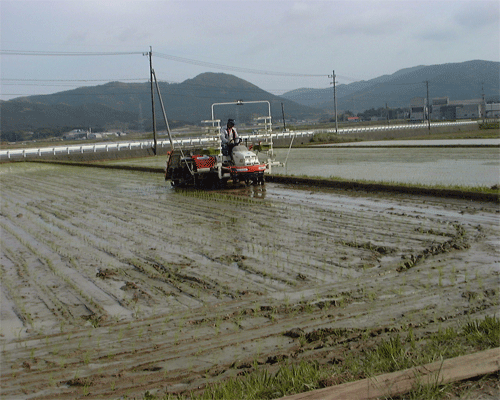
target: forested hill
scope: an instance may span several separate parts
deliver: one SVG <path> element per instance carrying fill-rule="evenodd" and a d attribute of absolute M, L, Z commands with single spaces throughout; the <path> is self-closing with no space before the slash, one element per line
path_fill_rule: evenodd
<path fill-rule="evenodd" d="M 410 100 L 414 97 L 427 97 L 426 81 L 428 81 L 430 99 L 438 97 L 448 97 L 453 100 L 481 99 L 484 90 L 485 100 L 497 100 L 500 92 L 500 62 L 476 60 L 459 63 L 451 63 L 428 66 L 419 66 L 400 70 L 391 75 L 385 75 L 372 80 L 336 85 L 337 106 L 339 110 L 349 110 L 357 113 L 372 108 L 385 107 L 386 102 L 389 108 L 408 107 Z M 283 97 L 301 104 L 317 108 L 329 110 L 333 109 L 333 88 L 311 89 L 303 88 L 284 93 Z"/>
<path fill-rule="evenodd" d="M 23 132 L 43 132 L 48 135 L 52 132 L 60 133 L 74 128 L 111 129 L 152 131 L 150 83 L 134 83 L 111 82 L 103 85 L 80 88 L 48 95 L 29 96 L 0 102 L 1 139 L 10 141 L 23 136 Z M 347 110 L 357 113 L 365 110 L 387 106 L 391 108 L 407 108 L 412 97 L 426 97 L 428 84 L 430 98 L 447 96 L 452 100 L 480 99 L 484 93 L 486 100 L 499 99 L 500 62 L 475 60 L 459 63 L 411 67 L 367 81 L 362 81 L 336 87 L 338 111 Z M 204 73 L 180 83 L 159 82 L 159 85 L 170 126 L 174 127 L 185 124 L 197 124 L 211 118 L 211 104 L 216 103 L 264 100 L 270 101 L 274 121 L 281 118 L 281 103 L 283 103 L 287 120 L 297 119 L 320 118 L 333 114 L 333 88 L 317 89 L 302 88 L 289 92 L 280 97 L 265 91 L 253 84 L 230 74 L 218 73 Z M 229 117 L 235 118 L 238 124 L 249 121 L 254 117 L 267 115 L 267 106 L 262 104 L 248 104 L 241 106 L 215 107 L 215 117 L 224 121 Z M 158 99 L 156 99 L 156 112 L 159 131 L 165 128 Z"/>
<path fill-rule="evenodd" d="M 41 128 L 78 127 L 120 127 L 124 129 L 152 129 L 151 92 L 149 82 L 133 83 L 111 82 L 100 86 L 85 87 L 53 94 L 24 97 L 0 103 L 1 111 L 2 132 L 29 130 L 33 131 Z M 204 73 L 180 83 L 171 84 L 164 82 L 158 83 L 170 125 L 174 126 L 180 124 L 199 124 L 203 120 L 211 119 L 211 104 L 223 102 L 266 100 L 271 102 L 271 107 L 274 118 L 281 117 L 281 103 L 284 103 L 288 118 L 302 118 L 321 115 L 322 111 L 287 100 L 271 94 L 244 80 L 232 75 L 221 73 Z M 216 108 L 216 118 L 225 119 L 229 117 L 235 118 L 239 123 L 250 120 L 254 116 L 264 116 L 269 112 L 266 104 L 257 105 L 249 104 L 242 106 L 230 106 L 226 108 Z M 159 130 L 165 128 L 159 101 L 156 97 L 156 112 Z"/>

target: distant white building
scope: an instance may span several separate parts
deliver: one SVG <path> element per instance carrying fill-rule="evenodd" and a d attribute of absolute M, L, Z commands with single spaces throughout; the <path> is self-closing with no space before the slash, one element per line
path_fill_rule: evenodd
<path fill-rule="evenodd" d="M 475 119 L 483 117 L 484 109 L 483 99 L 459 100 L 450 101 L 448 97 L 432 98 L 431 114 L 430 115 L 432 120 L 446 120 L 469 119 Z"/>
<path fill-rule="evenodd" d="M 63 139 L 66 140 L 70 140 L 83 139 L 87 138 L 87 131 L 80 129 L 75 129 L 63 135 Z"/>
<path fill-rule="evenodd" d="M 456 119 L 476 119 L 482 117 L 483 102 L 482 99 L 474 99 L 472 100 L 465 100 L 453 101 L 449 103 L 452 105 L 456 105 Z"/>
<path fill-rule="evenodd" d="M 488 118 L 500 118 L 500 103 L 492 103 L 490 104 L 486 104 L 485 107 L 485 117 Z"/>
<path fill-rule="evenodd" d="M 427 104 L 427 99 L 422 97 L 414 97 L 410 102 L 410 120 L 413 121 L 422 121 L 426 119 L 427 117 L 427 113 L 428 109 Z"/>

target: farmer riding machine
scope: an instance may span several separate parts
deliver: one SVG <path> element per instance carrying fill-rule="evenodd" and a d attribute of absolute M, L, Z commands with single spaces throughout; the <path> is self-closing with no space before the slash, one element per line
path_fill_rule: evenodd
<path fill-rule="evenodd" d="M 245 102 L 240 101 L 229 103 L 212 103 L 212 119 L 204 121 L 205 125 L 205 133 L 201 138 L 178 141 L 177 145 L 170 151 L 165 170 L 165 180 L 170 180 L 173 186 L 187 186 L 216 187 L 221 186 L 230 181 L 234 183 L 243 182 L 247 184 L 263 184 L 265 173 L 270 173 L 272 166 L 282 166 L 283 164 L 274 160 L 270 103 L 266 101 L 253 101 Z M 238 141 L 229 147 L 229 152 L 223 150 L 223 146 L 221 138 L 221 120 L 214 117 L 214 105 L 240 105 L 250 103 L 268 103 L 268 115 L 257 119 L 260 129 L 251 135 L 240 137 Z"/>

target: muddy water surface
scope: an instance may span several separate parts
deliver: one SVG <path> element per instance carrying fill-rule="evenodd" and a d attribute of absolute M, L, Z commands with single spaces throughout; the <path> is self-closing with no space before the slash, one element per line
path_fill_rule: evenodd
<path fill-rule="evenodd" d="M 416 147 L 379 147 L 383 145 L 401 145 L 405 141 L 384 141 L 371 148 L 352 148 L 345 143 L 345 147 L 319 147 L 287 149 L 279 148 L 275 149 L 277 161 L 286 162 L 286 167 L 274 168 L 272 173 L 301 176 L 336 177 L 349 180 L 367 180 L 379 182 L 393 182 L 431 185 L 487 186 L 500 185 L 500 148 L 496 147 L 418 147 L 434 141 L 414 141 Z M 152 157 L 143 159 L 114 161 L 115 164 L 150 166 L 164 168 L 166 157 Z M 453 144 L 453 141 L 439 141 L 439 145 Z M 464 142 L 475 144 L 472 139 Z"/>
<path fill-rule="evenodd" d="M 500 184 L 500 150 L 496 148 L 380 148 L 325 148 L 311 148 L 291 149 L 286 168 L 276 168 L 273 172 L 286 174 L 329 177 L 339 177 L 344 179 L 407 183 L 431 185 L 491 186 Z M 286 159 L 288 150 L 278 148 L 276 152 L 279 160 Z"/>
<path fill-rule="evenodd" d="M 27 164 L 1 165 L 1 293 L 2 395 L 6 398 L 76 399 L 85 397 L 106 398 L 192 390 L 224 378 L 246 373 L 255 367 L 273 369 L 279 360 L 314 359 L 322 363 L 334 362 L 395 330 L 404 333 L 410 325 L 420 337 L 445 326 L 455 327 L 470 317 L 498 314 L 500 216 L 498 204 L 421 197 L 378 195 L 267 184 L 263 186 L 230 188 L 220 191 L 174 190 L 162 180 L 161 174 Z M 290 332 L 309 334 L 306 342 Z"/>

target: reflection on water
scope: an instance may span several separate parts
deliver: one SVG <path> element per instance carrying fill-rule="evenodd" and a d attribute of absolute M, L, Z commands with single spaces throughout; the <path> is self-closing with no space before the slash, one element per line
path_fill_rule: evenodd
<path fill-rule="evenodd" d="M 228 183 L 226 188 L 219 192 L 223 193 L 232 194 L 230 195 L 245 197 L 259 199 L 264 199 L 266 195 L 266 185 L 245 185 L 240 183 L 238 184 L 234 184 Z"/>
<path fill-rule="evenodd" d="M 280 168 L 273 168 L 273 173 L 301 176 L 339 177 L 344 179 L 410 183 L 471 186 L 491 186 L 500 184 L 500 150 L 493 147 L 489 148 L 331 148 L 309 148 L 291 149 L 286 167 Z M 284 161 L 289 149 L 275 149 L 277 160 Z"/>
<path fill-rule="evenodd" d="M 172 187 L 172 190 L 178 193 L 190 195 L 196 197 L 199 195 L 201 197 L 219 196 L 220 194 L 257 199 L 265 199 L 266 195 L 266 185 L 246 185 L 242 183 L 233 184 L 232 182 L 228 182 L 225 187 L 221 188 L 207 189 L 191 187 Z"/>

